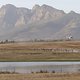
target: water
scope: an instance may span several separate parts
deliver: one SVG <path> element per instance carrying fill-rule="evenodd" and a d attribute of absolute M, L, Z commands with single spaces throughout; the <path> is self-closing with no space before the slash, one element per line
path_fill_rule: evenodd
<path fill-rule="evenodd" d="M 0 62 L 0 71 L 4 72 L 7 71 L 12 72 L 25 73 L 38 72 L 40 72 L 40 70 L 44 71 L 53 72 L 51 71 L 60 72 L 79 72 L 80 70 L 80 62 Z"/>

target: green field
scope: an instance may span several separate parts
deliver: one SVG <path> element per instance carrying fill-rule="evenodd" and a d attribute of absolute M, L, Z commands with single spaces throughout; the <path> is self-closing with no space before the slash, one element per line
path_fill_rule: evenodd
<path fill-rule="evenodd" d="M 57 42 L 24 42 L 10 43 L 0 44 L 0 61 L 7 61 L 5 62 L 10 61 L 23 61 L 21 62 L 26 61 L 80 61 L 80 54 L 79 52 L 77 53 L 58 52 L 49 50 L 43 50 L 46 49 L 50 49 L 57 48 L 55 49 L 60 48 L 64 48 L 68 49 L 69 48 L 76 49 L 80 49 L 80 41 L 59 41 Z"/>

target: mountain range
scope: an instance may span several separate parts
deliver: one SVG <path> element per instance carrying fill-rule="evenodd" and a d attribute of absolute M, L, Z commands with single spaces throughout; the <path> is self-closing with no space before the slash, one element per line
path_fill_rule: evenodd
<path fill-rule="evenodd" d="M 22 7 L 17 7 L 11 4 L 5 4 L 7 5 L 3 5 L 0 9 L 0 40 L 7 40 L 5 39 L 12 40 L 26 40 L 43 39 L 64 39 L 69 36 L 73 36 L 74 39 L 80 39 L 80 14 L 73 11 L 69 12 L 70 13 L 66 13 L 62 10 L 59 10 L 50 6 L 46 5 L 45 4 L 41 6 L 36 4 L 32 9 L 30 9 Z"/>

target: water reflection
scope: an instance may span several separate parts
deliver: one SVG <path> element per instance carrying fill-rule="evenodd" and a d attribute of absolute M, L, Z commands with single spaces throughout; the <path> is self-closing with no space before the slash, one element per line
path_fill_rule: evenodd
<path fill-rule="evenodd" d="M 0 62 L 0 72 L 6 72 L 7 71 L 12 72 L 25 73 L 38 72 L 40 72 L 40 70 L 51 72 L 53 71 L 58 72 L 79 72 L 80 70 L 80 62 Z"/>

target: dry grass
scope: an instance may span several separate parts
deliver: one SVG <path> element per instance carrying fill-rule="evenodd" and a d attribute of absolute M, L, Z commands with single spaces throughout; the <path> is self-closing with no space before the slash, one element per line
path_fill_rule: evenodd
<path fill-rule="evenodd" d="M 22 49 L 35 48 L 79 48 L 80 50 L 80 41 L 60 41 L 56 42 L 26 42 L 22 43 L 24 42 L 20 43 L 14 43 L 4 44 L 0 44 L 0 49 Z"/>
<path fill-rule="evenodd" d="M 80 49 L 80 41 L 62 41 L 60 42 L 31 42 L 17 43 L 12 43 L 4 44 L 0 44 L 0 61 L 53 61 L 58 60 L 56 61 L 63 60 L 80 60 L 80 53 L 75 54 L 77 53 L 69 53 L 71 54 L 67 53 L 58 53 L 50 51 L 36 50 L 28 50 L 34 48 L 34 49 L 41 48 L 75 48 Z"/>
<path fill-rule="evenodd" d="M 80 80 L 80 73 L 71 73 L 73 74 L 67 73 L 41 73 L 35 74 L 36 73 L 32 74 L 0 74 L 0 80 Z"/>

